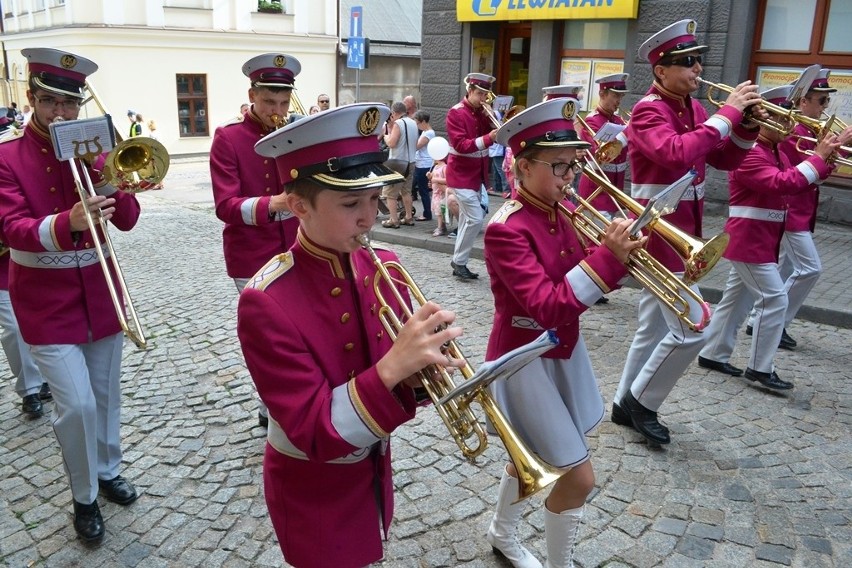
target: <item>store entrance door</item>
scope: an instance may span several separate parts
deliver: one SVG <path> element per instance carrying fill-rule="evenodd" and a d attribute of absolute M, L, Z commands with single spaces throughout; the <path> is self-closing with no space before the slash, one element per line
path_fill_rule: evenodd
<path fill-rule="evenodd" d="M 528 81 L 530 60 L 531 24 L 527 23 L 519 23 L 515 24 L 505 24 L 501 27 L 499 44 L 500 48 L 497 78 L 497 95 L 510 95 L 514 98 L 513 105 L 521 105 L 528 106 Z"/>

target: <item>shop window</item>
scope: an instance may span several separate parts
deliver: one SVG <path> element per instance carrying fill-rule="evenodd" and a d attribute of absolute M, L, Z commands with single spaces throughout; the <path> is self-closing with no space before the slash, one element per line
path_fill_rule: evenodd
<path fill-rule="evenodd" d="M 628 32 L 628 22 L 624 20 L 566 20 L 564 24 L 560 66 L 558 75 L 560 84 L 578 84 L 583 86 L 580 103 L 580 111 L 588 111 L 594 109 L 597 104 L 598 94 L 593 82 L 600 77 L 623 71 Z"/>
<path fill-rule="evenodd" d="M 208 105 L 206 87 L 206 75 L 177 74 L 176 78 L 177 90 L 177 97 L 180 137 L 209 136 L 209 131 L 207 111 Z"/>

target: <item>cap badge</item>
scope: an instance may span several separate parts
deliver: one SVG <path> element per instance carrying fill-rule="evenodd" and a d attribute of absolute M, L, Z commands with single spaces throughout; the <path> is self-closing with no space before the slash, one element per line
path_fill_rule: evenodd
<path fill-rule="evenodd" d="M 70 69 L 75 67 L 77 63 L 77 60 L 75 56 L 69 54 L 61 55 L 60 62 L 61 66 L 66 69 Z"/>
<path fill-rule="evenodd" d="M 687 33 L 691 35 L 694 35 L 696 28 L 696 22 L 694 21 L 690 21 L 687 25 Z"/>
<path fill-rule="evenodd" d="M 358 131 L 361 136 L 368 136 L 372 134 L 378 126 L 380 121 L 380 113 L 378 108 L 374 107 L 371 107 L 362 112 L 358 119 L 357 126 Z"/>
<path fill-rule="evenodd" d="M 575 101 L 569 99 L 563 106 L 562 111 L 562 115 L 565 119 L 570 121 L 574 118 L 576 110 L 576 106 Z"/>
<path fill-rule="evenodd" d="M 286 65 L 287 61 L 285 56 L 281 55 L 276 55 L 274 59 L 273 64 L 275 67 L 283 67 Z"/>

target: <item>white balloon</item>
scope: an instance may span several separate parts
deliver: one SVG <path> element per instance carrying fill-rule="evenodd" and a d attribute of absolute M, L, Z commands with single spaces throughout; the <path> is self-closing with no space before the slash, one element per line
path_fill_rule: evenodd
<path fill-rule="evenodd" d="M 444 160 L 447 156 L 449 152 L 450 146 L 448 142 L 444 137 L 436 136 L 430 140 L 427 146 L 427 152 L 433 160 Z"/>

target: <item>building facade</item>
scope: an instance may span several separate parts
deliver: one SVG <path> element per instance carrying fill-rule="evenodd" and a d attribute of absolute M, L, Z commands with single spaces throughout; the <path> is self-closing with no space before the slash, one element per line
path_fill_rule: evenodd
<path fill-rule="evenodd" d="M 1 0 L 3 56 L 1 76 L 4 80 L 3 99 L 6 105 L 15 100 L 21 109 L 26 102 L 26 62 L 20 51 L 28 47 L 51 47 L 69 51 L 91 59 L 100 66 L 89 81 L 121 134 L 129 132 L 128 109 L 156 122 L 156 136 L 174 156 L 208 153 L 216 126 L 238 115 L 241 104 L 248 101 L 248 79 L 241 73 L 242 64 L 254 55 L 277 50 L 297 56 L 303 68 L 296 81 L 298 95 L 308 109 L 320 93 L 336 92 L 334 81 L 338 56 L 338 3 L 333 0 L 228 0 Z M 96 104 L 86 104 L 80 117 L 100 115 Z"/>
<path fill-rule="evenodd" d="M 622 104 L 628 109 L 643 96 L 653 80 L 650 64 L 637 58 L 638 46 L 654 33 L 673 22 L 686 18 L 696 19 L 699 39 L 711 47 L 705 57 L 703 79 L 734 86 L 748 77 L 766 89 L 793 80 L 803 68 L 815 62 L 832 69 L 831 84 L 839 89 L 827 110 L 848 124 L 852 121 L 852 23 L 852 3 L 833 0 L 627 0 L 540 1 L 532 0 L 434 0 L 424 3 L 421 70 L 423 107 L 431 111 L 435 130 L 443 129 L 446 111 L 463 96 L 462 79 L 468 72 L 488 72 L 497 78 L 496 93 L 511 98 L 513 104 L 529 105 L 541 101 L 541 87 L 558 84 L 584 84 L 583 111 L 595 108 L 594 78 L 621 71 L 630 73 L 629 93 Z M 841 169 L 821 187 L 820 219 L 852 226 L 852 168 Z M 726 174 L 708 170 L 708 208 L 722 208 L 728 200 Z M 698 96 L 706 99 L 706 88 L 701 89 Z M 709 113 L 716 109 L 705 100 Z"/>

